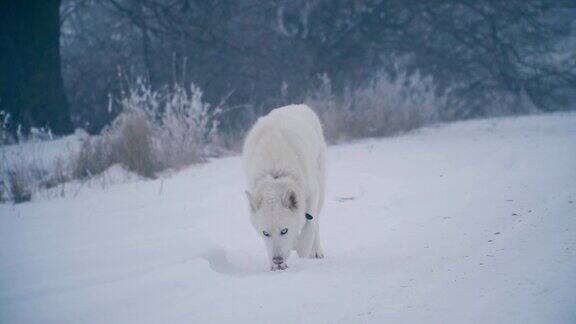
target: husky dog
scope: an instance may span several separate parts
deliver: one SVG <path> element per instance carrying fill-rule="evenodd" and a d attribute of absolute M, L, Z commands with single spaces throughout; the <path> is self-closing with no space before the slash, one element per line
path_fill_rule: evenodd
<path fill-rule="evenodd" d="M 291 250 L 295 249 L 300 257 L 323 258 L 319 235 L 319 214 L 323 205 L 325 182 L 325 153 L 326 147 L 320 122 L 316 114 L 307 105 L 291 105 L 275 109 L 266 116 L 259 118 L 248 134 L 243 149 L 243 156 L 248 188 L 246 192 L 250 207 L 252 224 L 265 243 L 272 270 L 285 270 Z"/>

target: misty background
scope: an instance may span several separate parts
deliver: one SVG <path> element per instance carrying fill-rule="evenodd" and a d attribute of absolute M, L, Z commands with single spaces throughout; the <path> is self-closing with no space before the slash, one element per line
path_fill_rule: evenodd
<path fill-rule="evenodd" d="M 239 151 L 245 133 L 258 117 L 277 107 L 293 103 L 307 103 L 320 115 L 328 143 L 337 143 L 357 138 L 388 136 L 435 123 L 474 118 L 571 110 L 576 106 L 576 2 L 563 0 L 452 1 L 252 0 L 6 0 L 0 2 L 0 139 L 3 144 L 50 139 L 82 129 L 88 133 L 77 151 L 65 153 L 58 165 L 44 165 L 24 152 L 14 160 L 30 162 L 10 163 L 3 153 L 1 179 L 8 196 L 29 199 L 34 188 L 55 186 L 73 179 L 90 178 L 117 164 L 146 177 L 154 177 L 162 170 L 181 167 Z"/>
<path fill-rule="evenodd" d="M 276 107 L 309 99 L 328 81 L 334 96 L 341 99 L 344 95 L 365 88 L 380 77 L 393 82 L 399 78 L 417 74 L 420 80 L 427 80 L 435 94 L 446 99 L 439 112 L 443 119 L 457 119 L 502 114 L 518 114 L 535 110 L 548 111 L 568 109 L 575 96 L 576 80 L 575 2 L 550 0 L 524 1 L 401 1 L 301 0 L 297 1 L 113 0 L 51 0 L 47 1 L 3 1 L 1 38 L 2 82 L 0 109 L 10 113 L 13 125 L 49 127 L 58 133 L 68 133 L 78 126 L 96 134 L 122 111 L 118 100 L 129 83 L 141 78 L 154 91 L 164 90 L 179 84 L 186 87 L 193 82 L 203 93 L 203 98 L 214 109 L 221 108 L 220 127 L 228 132 L 243 131 L 259 116 Z M 42 49 L 50 50 L 50 43 L 59 45 L 60 54 L 43 55 Z M 44 71 L 34 70 L 35 66 L 50 65 Z M 354 112 L 362 107 L 350 107 Z"/>

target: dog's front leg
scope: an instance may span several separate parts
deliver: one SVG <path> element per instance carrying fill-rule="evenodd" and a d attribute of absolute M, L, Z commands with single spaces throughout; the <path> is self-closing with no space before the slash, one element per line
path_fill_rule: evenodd
<path fill-rule="evenodd" d="M 303 258 L 309 256 L 311 252 L 313 245 L 315 237 L 315 233 L 316 233 L 315 229 L 317 225 L 317 220 L 307 220 L 297 240 L 295 248 L 299 257 Z"/>

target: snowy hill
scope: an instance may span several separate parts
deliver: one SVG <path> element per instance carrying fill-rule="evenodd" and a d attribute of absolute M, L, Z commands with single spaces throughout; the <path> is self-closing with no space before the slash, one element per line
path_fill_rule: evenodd
<path fill-rule="evenodd" d="M 329 148 L 327 197 L 321 224 L 323 247 L 328 258 L 321 260 L 299 259 L 293 254 L 287 271 L 269 272 L 263 246 L 249 224 L 239 157 L 219 159 L 204 165 L 191 167 L 171 177 L 153 181 L 132 180 L 103 188 L 97 184 L 85 186 L 64 198 L 43 198 L 21 205 L 0 205 L 0 323 L 449 323 L 576 323 L 576 113 L 465 122 L 431 128 L 394 138 L 368 140 Z"/>

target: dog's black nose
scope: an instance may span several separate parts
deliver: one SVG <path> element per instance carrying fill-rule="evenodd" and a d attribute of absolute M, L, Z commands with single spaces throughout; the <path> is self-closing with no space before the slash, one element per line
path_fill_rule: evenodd
<path fill-rule="evenodd" d="M 283 257 L 279 256 L 275 256 L 277 257 L 273 257 L 273 263 L 279 265 L 283 263 L 284 261 Z"/>

